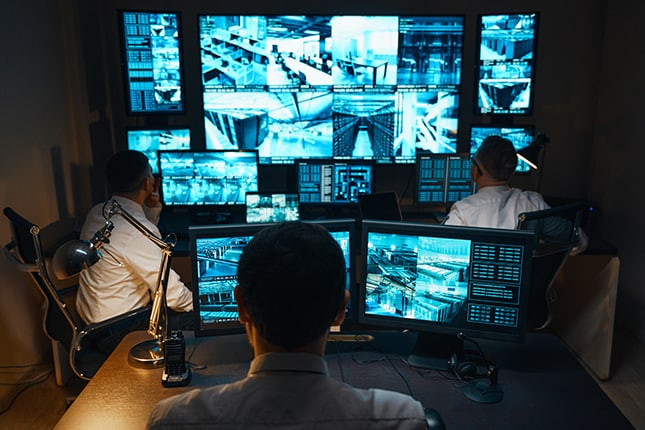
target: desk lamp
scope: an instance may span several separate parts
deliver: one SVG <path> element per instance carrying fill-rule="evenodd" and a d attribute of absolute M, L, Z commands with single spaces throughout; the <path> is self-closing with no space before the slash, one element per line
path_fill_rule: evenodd
<path fill-rule="evenodd" d="M 534 170 L 538 170 L 538 178 L 537 191 L 541 193 L 541 183 L 543 171 L 543 167 L 546 148 L 546 144 L 550 141 L 549 137 L 542 133 L 538 133 L 531 144 L 517 152 L 517 157 L 525 162 Z"/>
<path fill-rule="evenodd" d="M 159 238 L 130 214 L 115 200 L 110 200 L 103 206 L 103 214 L 106 219 L 106 225 L 96 233 L 90 241 L 82 240 L 74 240 L 67 242 L 57 249 L 54 255 L 52 264 L 55 275 L 60 279 L 68 278 L 97 263 L 102 257 L 101 249 L 105 243 L 109 243 L 109 238 L 114 227 L 111 218 L 115 215 L 120 215 L 152 242 L 162 251 L 162 258 L 156 285 L 149 324 L 148 334 L 154 338 L 135 345 L 130 349 L 128 358 L 131 365 L 138 367 L 154 368 L 164 364 L 163 343 L 168 337 L 168 320 L 166 298 L 166 293 L 172 253 L 177 239 L 172 235 L 165 240 Z M 102 249 L 109 255 L 109 251 Z"/>

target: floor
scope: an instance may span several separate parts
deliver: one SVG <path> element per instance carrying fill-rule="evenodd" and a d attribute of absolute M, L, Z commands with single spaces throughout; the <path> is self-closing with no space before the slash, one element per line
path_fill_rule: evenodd
<path fill-rule="evenodd" d="M 645 346 L 627 332 L 617 331 L 614 337 L 614 346 L 612 370 L 612 378 L 608 381 L 597 381 L 607 394 L 634 426 L 636 430 L 645 430 Z M 83 388 L 83 383 L 77 383 L 66 389 L 56 386 L 53 374 L 45 381 L 28 388 L 17 397 L 9 410 L 0 415 L 0 428 L 6 430 L 48 430 L 53 428 L 66 409 L 69 399 Z M 42 405 L 47 407 L 34 407 L 34 405 Z"/>

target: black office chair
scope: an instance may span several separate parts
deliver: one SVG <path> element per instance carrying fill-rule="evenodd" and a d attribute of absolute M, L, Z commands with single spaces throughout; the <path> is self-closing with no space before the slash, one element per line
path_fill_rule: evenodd
<path fill-rule="evenodd" d="M 46 253 L 42 243 L 48 241 L 41 238 L 41 229 L 8 207 L 3 211 L 10 223 L 13 238 L 3 249 L 5 255 L 19 271 L 28 273 L 36 284 L 44 299 L 43 329 L 52 342 L 56 378 L 58 385 L 64 385 L 68 378 L 64 362 L 57 362 L 61 355 L 61 347 L 68 358 L 69 367 L 80 379 L 89 380 L 108 357 L 110 351 L 100 351 L 92 347 L 92 336 L 112 335 L 126 335 L 118 332 L 133 319 L 145 321 L 149 318 L 151 306 L 143 307 L 95 324 L 85 324 L 75 311 L 74 301 L 77 288 L 76 284 L 59 289 L 49 276 Z M 51 232 L 50 255 L 61 242 L 72 237 L 60 227 L 71 225 L 68 220 L 63 220 L 43 228 Z"/>
<path fill-rule="evenodd" d="M 582 218 L 589 205 L 585 202 L 576 202 L 539 211 L 523 213 L 519 215 L 518 229 L 535 231 L 535 240 L 531 266 L 531 286 L 528 313 L 528 329 L 542 330 L 550 324 L 552 316 L 552 306 L 557 298 L 552 286 L 557 275 L 566 262 L 573 249 L 580 245 L 583 232 L 579 229 Z"/>

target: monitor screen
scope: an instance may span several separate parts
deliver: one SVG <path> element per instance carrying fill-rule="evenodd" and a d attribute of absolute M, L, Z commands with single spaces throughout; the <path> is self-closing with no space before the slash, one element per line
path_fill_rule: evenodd
<path fill-rule="evenodd" d="M 458 201 L 472 194 L 476 188 L 470 172 L 470 154 L 435 154 L 433 155 L 420 155 L 417 160 L 416 191 L 416 203 L 420 205 L 450 203 Z"/>
<path fill-rule="evenodd" d="M 159 171 L 161 178 L 161 194 L 164 204 L 170 206 L 232 205 L 244 205 L 246 201 L 246 192 L 258 192 L 258 164 L 256 151 L 159 151 Z"/>
<path fill-rule="evenodd" d="M 128 149 L 143 152 L 149 159 L 152 170 L 154 174 L 158 173 L 158 159 L 157 152 L 160 150 L 190 150 L 190 130 L 187 128 L 177 128 L 163 127 L 161 128 L 145 128 L 128 129 L 126 132 Z"/>
<path fill-rule="evenodd" d="M 273 193 L 254 193 L 246 192 L 246 223 L 260 223 L 290 221 L 294 221 L 299 219 L 299 203 L 297 194 Z"/>
<path fill-rule="evenodd" d="M 530 282 L 530 271 L 533 236 L 522 231 L 380 221 L 364 221 L 362 227 L 360 267 L 364 268 L 359 279 L 359 322 L 386 327 L 417 330 L 420 334 L 413 360 L 419 363 L 427 356 L 430 365 L 434 354 L 442 355 L 442 343 L 451 345 L 459 333 L 475 337 L 522 342 L 525 332 Z M 424 332 L 435 336 L 434 344 L 425 344 Z M 446 367 L 450 356 L 439 357 L 440 367 Z"/>
<path fill-rule="evenodd" d="M 125 77 L 128 114 L 161 113 L 184 113 L 182 60 L 181 49 L 182 38 L 179 12 L 120 11 L 123 51 L 123 61 Z"/>
<path fill-rule="evenodd" d="M 237 284 L 237 266 L 243 248 L 259 230 L 271 224 L 225 224 L 206 226 L 189 226 L 189 240 L 192 277 L 192 285 L 196 336 L 206 336 L 244 331 L 238 320 L 237 305 L 234 299 L 233 291 Z M 326 228 L 339 244 L 345 257 L 347 276 L 347 288 L 350 293 L 350 301 L 348 305 L 345 321 L 351 323 L 356 321 L 356 308 L 355 247 L 355 219 L 350 219 L 314 221 Z"/>
<path fill-rule="evenodd" d="M 200 15 L 199 22 L 206 145 L 207 149 L 257 149 L 262 164 L 292 163 L 299 158 L 346 158 L 367 159 L 387 163 L 415 163 L 417 153 L 456 153 L 463 39 L 464 16 L 328 16 Z"/>
<path fill-rule="evenodd" d="M 370 194 L 372 190 L 373 170 L 373 162 L 365 161 L 296 160 L 298 192 L 300 205 L 321 204 L 326 205 L 330 204 L 349 205 L 358 205 L 358 196 L 362 194 Z"/>
<path fill-rule="evenodd" d="M 535 56 L 537 37 L 537 14 L 532 12 L 527 14 L 511 14 L 485 15 L 479 16 L 479 55 L 477 79 L 476 114 L 528 115 L 532 113 L 533 99 L 533 87 L 535 72 Z"/>
<path fill-rule="evenodd" d="M 498 135 L 508 139 L 512 142 L 517 152 L 518 151 L 530 145 L 534 139 L 534 127 L 529 125 L 525 126 L 498 127 L 492 126 L 485 126 L 474 126 L 471 128 L 470 145 L 470 153 L 474 154 L 481 145 L 481 144 L 486 137 L 492 135 Z M 530 171 L 530 166 L 522 160 L 518 159 L 516 172 L 523 173 Z"/>

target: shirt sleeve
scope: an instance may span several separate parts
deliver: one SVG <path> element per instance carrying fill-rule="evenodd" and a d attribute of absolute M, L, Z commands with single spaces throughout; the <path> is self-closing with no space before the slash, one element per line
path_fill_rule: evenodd
<path fill-rule="evenodd" d="M 442 224 L 447 225 L 461 226 L 465 225 L 463 218 L 461 216 L 458 205 L 454 204 L 448 214 L 444 220 Z"/>

